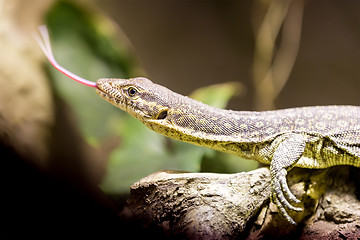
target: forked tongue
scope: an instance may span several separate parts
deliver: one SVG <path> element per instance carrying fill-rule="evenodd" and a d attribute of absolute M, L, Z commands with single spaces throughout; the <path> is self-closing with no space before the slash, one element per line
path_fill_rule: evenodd
<path fill-rule="evenodd" d="M 34 36 L 39 45 L 51 64 L 58 70 L 70 78 L 82 84 L 92 87 L 97 88 L 96 82 L 90 81 L 80 77 L 72 73 L 64 68 L 58 64 L 54 57 L 51 46 L 50 41 L 49 34 L 46 25 L 42 25 L 38 27 L 40 34 L 35 34 Z"/>

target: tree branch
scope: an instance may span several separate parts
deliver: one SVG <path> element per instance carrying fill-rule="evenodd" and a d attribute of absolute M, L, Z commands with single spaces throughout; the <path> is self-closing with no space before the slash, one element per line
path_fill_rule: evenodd
<path fill-rule="evenodd" d="M 330 232 L 338 237 L 340 232 L 345 236 L 360 236 L 360 201 L 356 199 L 354 182 L 348 177 L 349 167 L 344 167 L 337 171 L 329 170 L 319 170 L 295 169 L 289 173 L 288 180 L 292 192 L 301 199 L 305 210 L 291 215 L 299 224 L 294 226 L 287 222 L 278 215 L 276 207 L 268 201 L 270 193 L 270 176 L 268 168 L 261 168 L 247 173 L 227 174 L 199 173 L 158 172 L 148 176 L 135 183 L 131 188 L 131 195 L 125 208 L 121 214 L 124 218 L 140 221 L 143 227 L 157 229 L 164 233 L 168 237 L 174 238 L 209 239 L 234 239 L 238 238 L 257 239 L 266 236 L 295 236 L 309 239 L 308 234 L 324 236 Z"/>

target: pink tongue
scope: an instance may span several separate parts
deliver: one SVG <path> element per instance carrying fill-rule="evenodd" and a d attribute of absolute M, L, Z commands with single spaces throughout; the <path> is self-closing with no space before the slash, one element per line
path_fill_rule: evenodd
<path fill-rule="evenodd" d="M 37 34 L 34 35 L 35 38 L 42 50 L 43 51 L 50 62 L 55 68 L 70 78 L 82 84 L 92 87 L 97 88 L 96 82 L 93 82 L 82 78 L 72 73 L 64 68 L 58 64 L 53 55 L 53 53 L 51 47 L 49 35 L 46 25 L 42 25 L 37 28 L 39 28 L 40 36 Z"/>

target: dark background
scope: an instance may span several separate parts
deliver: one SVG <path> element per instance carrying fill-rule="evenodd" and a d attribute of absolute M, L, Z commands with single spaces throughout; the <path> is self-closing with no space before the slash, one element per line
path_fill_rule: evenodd
<path fill-rule="evenodd" d="M 183 94 L 189 94 L 193 89 L 213 83 L 232 81 L 239 81 L 247 87 L 248 91 L 246 95 L 233 101 L 230 107 L 240 110 L 253 110 L 253 89 L 251 69 L 254 51 L 253 9 L 255 1 L 102 1 L 98 6 L 108 12 L 111 16 L 122 28 L 132 43 L 145 70 L 153 80 Z M 286 85 L 276 101 L 276 106 L 280 108 L 311 105 L 352 104 L 357 106 L 360 101 L 359 97 L 360 89 L 360 13 L 360 3 L 356 1 L 321 1 L 305 1 L 302 32 L 299 52 L 294 68 Z"/>

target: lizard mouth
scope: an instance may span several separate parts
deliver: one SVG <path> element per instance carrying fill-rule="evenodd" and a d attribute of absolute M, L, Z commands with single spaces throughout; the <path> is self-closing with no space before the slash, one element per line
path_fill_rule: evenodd
<path fill-rule="evenodd" d="M 101 85 L 97 84 L 96 89 L 97 93 L 101 96 L 106 96 L 108 98 L 122 100 L 123 98 L 122 96 L 111 87 L 111 85 Z"/>
<path fill-rule="evenodd" d="M 112 94 L 112 93 L 111 89 L 106 89 L 110 91 L 107 91 L 105 90 L 98 86 L 97 85 L 96 91 L 99 96 L 108 102 L 116 106 L 117 107 L 121 108 L 121 109 L 126 111 L 126 105 L 124 102 L 124 98 L 118 94 Z"/>
<path fill-rule="evenodd" d="M 101 96 L 105 95 L 109 97 L 112 97 L 110 95 L 98 86 L 96 87 L 96 91 L 99 95 L 103 95 Z"/>
<path fill-rule="evenodd" d="M 98 87 L 96 89 L 97 94 L 101 96 L 103 98 L 107 100 L 110 99 L 114 99 L 115 101 L 115 98 L 110 94 Z"/>

